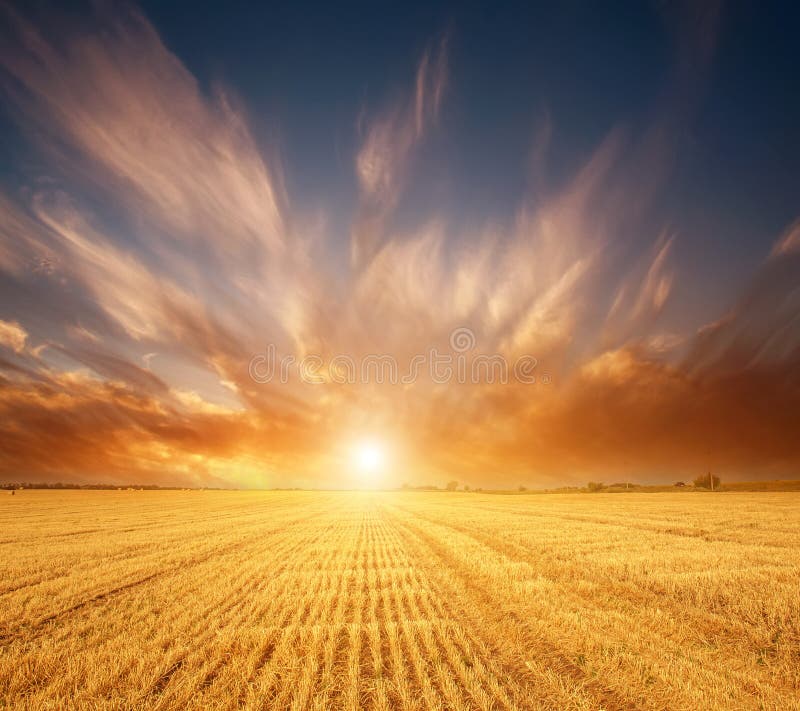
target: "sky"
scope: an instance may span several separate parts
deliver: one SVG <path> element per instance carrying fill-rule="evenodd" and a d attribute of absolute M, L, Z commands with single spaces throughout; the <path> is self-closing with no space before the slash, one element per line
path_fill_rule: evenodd
<path fill-rule="evenodd" d="M 565 486 L 593 480 L 650 483 L 690 479 L 710 469 L 727 481 L 799 477 L 800 459 L 800 94 L 796 89 L 797 47 L 791 3 L 614 3 L 295 4 L 170 2 L 37 3 L 0 3 L 0 481 L 332 488 L 460 483 L 485 488 Z"/>

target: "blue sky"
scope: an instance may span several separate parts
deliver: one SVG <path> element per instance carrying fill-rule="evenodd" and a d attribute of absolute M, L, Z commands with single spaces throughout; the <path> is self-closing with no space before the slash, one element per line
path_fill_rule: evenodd
<path fill-rule="evenodd" d="M 412 81 L 415 61 L 433 39 L 448 34 L 450 74 L 443 135 L 435 137 L 435 160 L 445 159 L 451 199 L 460 209 L 505 216 L 530 188 L 529 159 L 540 123 L 549 119 L 554 129 L 547 177 L 556 183 L 566 180 L 610 131 L 619 126 L 635 135 L 650 126 L 664 93 L 681 70 L 678 52 L 692 32 L 700 33 L 711 55 L 706 66 L 694 65 L 681 78 L 697 80 L 698 86 L 676 87 L 693 96 L 681 134 L 673 185 L 662 197 L 670 216 L 716 242 L 696 213 L 705 211 L 720 218 L 719 232 L 729 233 L 750 258 L 760 258 L 777 231 L 794 218 L 799 196 L 795 172 L 800 149 L 796 134 L 800 116 L 800 101 L 795 90 L 797 54 L 793 25 L 797 18 L 791 3 L 739 3 L 722 6 L 715 21 L 693 28 L 699 9 L 675 4 L 623 2 L 600 7 L 593 3 L 567 3 L 554 7 L 539 3 L 305 4 L 277 7 L 270 5 L 161 2 L 142 5 L 169 45 L 206 87 L 217 80 L 236 91 L 246 103 L 254 131 L 267 143 L 278 138 L 293 193 L 298 200 L 353 203 L 355 188 L 350 157 L 357 148 L 356 120 L 360 112 L 377 108 Z"/>

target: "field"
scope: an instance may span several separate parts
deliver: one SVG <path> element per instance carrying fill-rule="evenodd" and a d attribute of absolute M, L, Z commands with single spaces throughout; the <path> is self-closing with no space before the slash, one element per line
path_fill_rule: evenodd
<path fill-rule="evenodd" d="M 798 709 L 800 686 L 800 493 L 759 493 L 506 496 L 462 493 L 28 491 L 0 494 L 0 708 L 43 708 L 490 709 Z"/>

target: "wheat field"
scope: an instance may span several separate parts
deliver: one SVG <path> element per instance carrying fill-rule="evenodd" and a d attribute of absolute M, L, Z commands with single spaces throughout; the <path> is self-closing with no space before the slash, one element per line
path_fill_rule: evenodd
<path fill-rule="evenodd" d="M 26 491 L 0 497 L 0 706 L 5 708 L 224 709 L 799 709 L 800 675 L 800 493 L 532 495 L 387 492 Z"/>

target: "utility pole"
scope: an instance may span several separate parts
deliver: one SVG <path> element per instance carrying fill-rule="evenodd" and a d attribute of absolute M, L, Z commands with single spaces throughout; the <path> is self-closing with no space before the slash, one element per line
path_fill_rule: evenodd
<path fill-rule="evenodd" d="M 707 451 L 708 469 L 709 485 L 712 492 L 714 491 L 714 483 L 713 476 L 711 471 L 710 458 L 710 450 Z"/>

